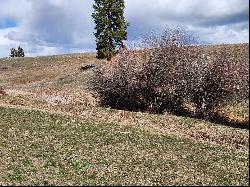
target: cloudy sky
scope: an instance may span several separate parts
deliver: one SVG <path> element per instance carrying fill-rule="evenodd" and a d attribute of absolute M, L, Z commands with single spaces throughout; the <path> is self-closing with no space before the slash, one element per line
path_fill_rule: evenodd
<path fill-rule="evenodd" d="M 75 53 L 87 51 L 95 51 L 95 39 L 93 35 L 94 29 L 94 23 L 91 17 L 93 0 L 0 0 L 0 57 L 8 56 L 12 47 L 17 48 L 20 44 L 24 49 L 26 56 L 36 56 L 57 54 L 70 53 Z M 141 36 L 152 31 L 161 31 L 166 25 L 171 26 L 181 26 L 194 33 L 204 43 L 214 44 L 219 43 L 249 43 L 249 4 L 248 0 L 125 0 L 125 16 L 130 25 L 128 29 L 128 39 L 129 43 L 139 40 Z"/>

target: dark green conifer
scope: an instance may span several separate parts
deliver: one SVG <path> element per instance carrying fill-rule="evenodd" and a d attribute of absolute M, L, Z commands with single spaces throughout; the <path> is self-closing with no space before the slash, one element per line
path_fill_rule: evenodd
<path fill-rule="evenodd" d="M 13 48 L 12 47 L 10 51 L 11 51 L 10 53 L 10 57 L 14 58 L 15 56 L 16 58 L 16 50 Z"/>
<path fill-rule="evenodd" d="M 110 60 L 112 56 L 116 53 L 119 48 L 124 47 L 123 40 L 127 40 L 127 33 L 126 31 L 128 24 L 125 20 L 124 15 L 124 11 L 125 5 L 124 0 L 95 0 L 95 4 L 93 5 L 94 11 L 92 15 L 94 19 L 96 25 L 95 28 L 96 32 L 94 33 L 96 38 L 96 40 L 97 58 Z"/>
<path fill-rule="evenodd" d="M 24 57 L 25 55 L 24 54 L 24 50 L 19 46 L 17 50 L 17 57 Z"/>
<path fill-rule="evenodd" d="M 24 57 L 25 56 L 24 51 L 20 46 L 19 46 L 17 50 L 14 48 L 11 49 L 10 52 L 11 50 L 10 57 L 14 58 L 15 57 Z"/>

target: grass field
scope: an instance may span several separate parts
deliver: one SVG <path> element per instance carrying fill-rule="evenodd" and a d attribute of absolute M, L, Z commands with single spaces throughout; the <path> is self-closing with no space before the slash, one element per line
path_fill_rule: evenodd
<path fill-rule="evenodd" d="M 198 119 L 172 115 L 167 113 L 160 115 L 137 112 L 132 112 L 100 107 L 94 95 L 86 89 L 86 81 L 92 73 L 92 69 L 81 70 L 81 67 L 90 64 L 98 65 L 107 61 L 96 60 L 94 52 L 84 54 L 77 54 L 29 58 L 6 58 L 0 59 L 0 85 L 4 88 L 6 95 L 0 95 L 0 185 L 248 185 L 249 175 L 249 100 L 239 103 L 231 102 L 225 107 L 220 109 L 220 115 L 234 122 L 238 122 L 245 125 L 239 127 Z M 245 49 L 248 45 L 237 46 Z"/>
<path fill-rule="evenodd" d="M 90 121 L 77 120 L 66 116 L 51 114 L 44 112 L 17 109 L 6 107 L 0 107 L 0 151 L 1 162 L 0 185 L 117 185 L 244 185 L 248 184 L 248 156 L 247 154 L 224 148 L 164 134 L 129 125 L 120 125 L 113 123 L 94 123 Z"/>

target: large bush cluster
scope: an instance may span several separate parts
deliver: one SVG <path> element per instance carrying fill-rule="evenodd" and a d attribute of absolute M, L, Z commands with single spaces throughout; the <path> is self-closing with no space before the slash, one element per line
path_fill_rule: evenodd
<path fill-rule="evenodd" d="M 194 41 L 192 36 L 183 30 L 179 29 L 167 29 L 162 35 L 147 37 L 143 43 L 143 49 L 139 50 L 122 50 L 108 65 L 104 65 L 96 69 L 94 75 L 90 80 L 90 89 L 95 91 L 98 95 L 102 105 L 120 109 L 136 111 L 146 111 L 152 113 L 162 113 L 166 111 L 181 115 L 189 114 L 205 118 L 210 117 L 221 107 L 230 100 L 248 96 L 249 74 L 248 69 L 249 65 L 247 53 L 249 52 L 240 48 L 229 48 L 224 45 L 220 45 L 215 48 L 208 46 L 198 46 L 190 45 Z"/>

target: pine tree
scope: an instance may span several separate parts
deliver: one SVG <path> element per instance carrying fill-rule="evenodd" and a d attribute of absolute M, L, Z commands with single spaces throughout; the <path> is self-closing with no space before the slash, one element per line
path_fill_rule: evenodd
<path fill-rule="evenodd" d="M 17 52 L 17 57 L 24 57 L 25 55 L 24 56 L 24 51 L 19 45 Z"/>
<path fill-rule="evenodd" d="M 96 42 L 97 58 L 111 60 L 111 57 L 116 53 L 119 48 L 124 47 L 123 40 L 127 40 L 127 33 L 126 31 L 128 24 L 125 20 L 124 15 L 124 11 L 125 5 L 124 0 L 95 0 L 95 4 L 93 5 L 94 11 L 92 15 L 93 18 L 95 22 L 96 26 L 95 28 L 96 32 L 94 33 L 96 38 Z"/>
<path fill-rule="evenodd" d="M 14 58 L 15 56 L 16 58 L 16 50 L 13 48 L 12 47 L 10 51 L 11 51 L 10 57 Z"/>
<path fill-rule="evenodd" d="M 17 50 L 14 48 L 13 48 L 9 51 L 11 51 L 10 57 L 14 58 L 15 57 L 24 57 L 25 56 L 24 51 L 20 46 L 19 46 Z"/>

